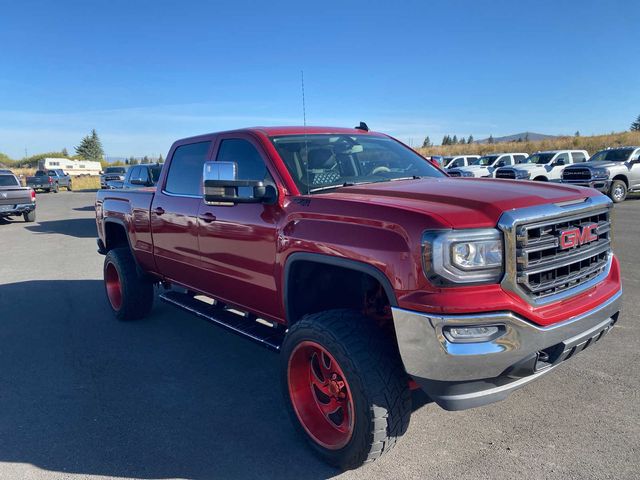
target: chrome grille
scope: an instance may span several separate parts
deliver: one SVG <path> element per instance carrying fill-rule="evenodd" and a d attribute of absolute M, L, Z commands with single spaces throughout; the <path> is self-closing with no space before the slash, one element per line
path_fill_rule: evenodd
<path fill-rule="evenodd" d="M 573 289 L 600 275 L 607 267 L 611 249 L 609 208 L 605 210 L 585 213 L 557 219 L 523 224 L 518 226 L 515 233 L 516 249 L 516 283 L 529 295 L 535 299 L 540 299 Z M 584 227 L 594 224 L 598 225 L 594 230 L 595 240 L 568 248 L 563 248 L 560 241 L 561 233 L 576 228 L 582 233 Z"/>
<path fill-rule="evenodd" d="M 511 179 L 515 179 L 516 177 L 515 171 L 511 169 L 499 169 L 496 173 L 496 178 Z"/>
<path fill-rule="evenodd" d="M 449 176 L 454 177 L 461 177 L 461 172 L 457 171 L 450 171 L 448 172 L 447 172 Z"/>
<path fill-rule="evenodd" d="M 562 177 L 563 180 L 587 180 L 587 181 L 591 179 L 591 171 L 587 168 L 573 168 L 569 169 L 565 169 L 563 172 Z"/>

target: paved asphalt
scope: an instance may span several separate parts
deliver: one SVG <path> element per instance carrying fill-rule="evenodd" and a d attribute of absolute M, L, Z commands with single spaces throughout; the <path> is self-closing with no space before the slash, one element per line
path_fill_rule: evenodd
<path fill-rule="evenodd" d="M 0 479 L 98 478 L 281 479 L 412 479 L 640 479 L 640 200 L 632 200 L 615 207 L 615 248 L 622 261 L 626 291 L 624 317 L 608 337 L 545 377 L 519 391 L 502 403 L 463 412 L 445 412 L 418 394 L 410 428 L 395 450 L 373 465 L 342 474 L 318 461 L 295 435 L 286 416 L 280 394 L 276 355 L 158 301 L 150 318 L 134 323 L 116 322 L 107 309 L 101 278 L 102 257 L 96 253 L 92 193 L 38 194 L 38 222 L 28 225 L 21 220 L 0 221 Z"/>

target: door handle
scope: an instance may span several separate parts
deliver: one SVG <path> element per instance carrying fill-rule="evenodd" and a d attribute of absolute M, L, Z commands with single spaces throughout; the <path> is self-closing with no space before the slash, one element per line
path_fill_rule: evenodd
<path fill-rule="evenodd" d="M 198 216 L 203 221 L 208 223 L 212 222 L 216 220 L 216 216 L 212 213 L 210 212 L 206 212 Z"/>
<path fill-rule="evenodd" d="M 161 207 L 157 207 L 154 209 L 154 213 L 159 216 L 164 214 L 165 212 L 165 210 Z"/>

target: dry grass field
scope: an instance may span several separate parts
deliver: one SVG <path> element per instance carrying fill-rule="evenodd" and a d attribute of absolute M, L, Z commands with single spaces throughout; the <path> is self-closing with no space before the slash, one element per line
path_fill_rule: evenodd
<path fill-rule="evenodd" d="M 475 143 L 471 144 L 440 146 L 415 149 L 424 155 L 446 155 L 473 154 L 484 154 L 496 152 L 519 152 L 532 153 L 537 151 L 567 149 L 583 149 L 588 151 L 591 156 L 598 151 L 608 147 L 614 147 L 628 145 L 640 145 L 640 132 L 623 132 L 614 134 L 591 136 L 569 136 L 534 142 L 517 142 L 486 144 Z"/>

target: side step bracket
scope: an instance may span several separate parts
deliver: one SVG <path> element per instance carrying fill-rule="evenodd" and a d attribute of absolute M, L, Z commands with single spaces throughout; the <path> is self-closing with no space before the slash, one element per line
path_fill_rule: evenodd
<path fill-rule="evenodd" d="M 231 332 L 249 339 L 273 351 L 279 352 L 286 331 L 282 326 L 272 327 L 256 321 L 255 317 L 241 315 L 224 307 L 209 304 L 188 294 L 175 291 L 168 291 L 160 295 L 161 300 L 188 312 L 196 315 L 226 329 Z"/>

